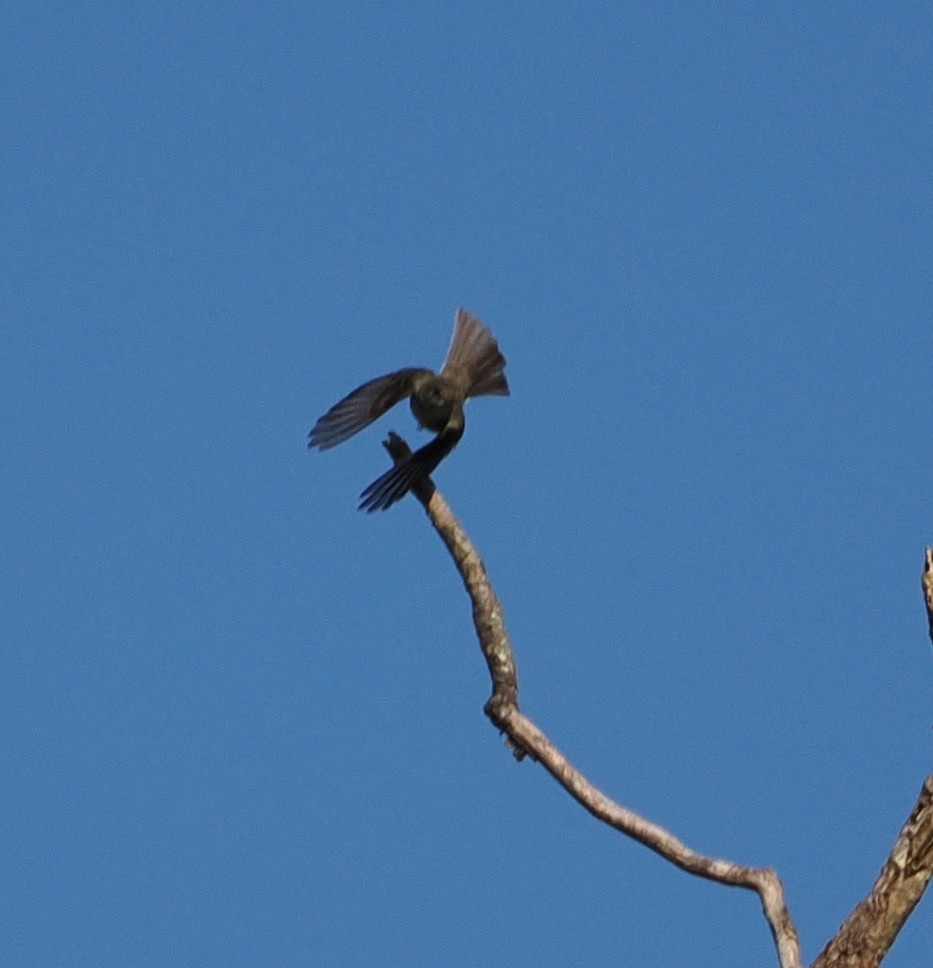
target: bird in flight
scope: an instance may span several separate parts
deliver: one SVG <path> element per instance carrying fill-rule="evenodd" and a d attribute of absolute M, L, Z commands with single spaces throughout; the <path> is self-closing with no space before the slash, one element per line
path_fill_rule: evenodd
<path fill-rule="evenodd" d="M 457 313 L 450 348 L 439 374 L 424 368 L 405 368 L 367 382 L 337 403 L 318 420 L 309 435 L 309 447 L 327 450 L 352 437 L 405 398 L 410 398 L 410 407 L 420 426 L 437 433 L 431 441 L 396 464 L 362 492 L 359 508 L 368 512 L 387 509 L 402 498 L 419 481 L 429 476 L 459 442 L 465 428 L 464 405 L 466 398 L 487 395 L 509 396 L 509 388 L 504 372 L 506 362 L 491 331 L 478 319 L 461 308 Z"/>

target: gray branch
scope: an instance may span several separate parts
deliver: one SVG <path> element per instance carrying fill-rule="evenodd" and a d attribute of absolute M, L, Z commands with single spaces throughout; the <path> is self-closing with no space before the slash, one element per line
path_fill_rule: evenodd
<path fill-rule="evenodd" d="M 749 867 L 698 853 L 662 827 L 610 799 L 580 773 L 519 706 L 516 665 L 505 624 L 503 608 L 492 587 L 479 553 L 433 483 L 427 478 L 413 490 L 452 557 L 471 600 L 475 630 L 492 682 L 492 693 L 483 710 L 505 737 L 517 760 L 529 758 L 541 764 L 563 788 L 593 816 L 644 845 L 688 873 L 723 884 L 757 892 L 774 941 L 781 968 L 802 968 L 798 934 L 787 907 L 782 883 L 774 869 Z M 925 781 L 920 797 L 871 893 L 855 910 L 816 961 L 813 968 L 878 966 L 923 892 L 933 870 L 933 775 Z M 933 639 L 933 549 L 927 549 L 923 585 Z M 384 445 L 396 462 L 411 452 L 404 440 L 392 432 Z"/>

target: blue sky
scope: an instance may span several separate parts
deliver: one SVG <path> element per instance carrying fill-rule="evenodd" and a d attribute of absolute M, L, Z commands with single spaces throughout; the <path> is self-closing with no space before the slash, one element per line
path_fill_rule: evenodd
<path fill-rule="evenodd" d="M 490 324 L 507 358 L 512 397 L 471 401 L 466 436 L 435 479 L 478 545 L 507 612 L 526 711 L 606 793 L 666 825 L 699 850 L 780 871 L 810 960 L 871 885 L 931 766 L 933 662 L 918 583 L 924 545 L 932 543 L 933 263 L 933 11 L 928 3 L 320 4 L 17 4 L 0 15 L 3 138 L 0 399 L 0 662 L 0 956 L 4 965 L 357 966 L 772 965 L 775 955 L 755 897 L 684 876 L 591 820 L 532 763 L 515 764 L 480 711 L 489 690 L 459 578 L 414 499 L 373 517 L 356 512 L 357 493 L 388 466 L 378 442 L 390 427 L 420 441 L 405 407 L 333 452 L 308 454 L 304 437 L 316 417 L 361 381 L 404 365 L 439 365 L 461 304 Z M 885 964 L 915 968 L 933 951 L 933 913 L 924 900 Z"/>

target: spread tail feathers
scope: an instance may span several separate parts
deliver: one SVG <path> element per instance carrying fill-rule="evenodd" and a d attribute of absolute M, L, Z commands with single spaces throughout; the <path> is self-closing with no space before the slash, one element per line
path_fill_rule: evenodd
<path fill-rule="evenodd" d="M 481 321 L 461 308 L 457 313 L 453 338 L 440 374 L 464 386 L 465 396 L 472 397 L 484 395 L 509 395 L 509 388 L 504 372 L 506 361 L 492 333 Z"/>

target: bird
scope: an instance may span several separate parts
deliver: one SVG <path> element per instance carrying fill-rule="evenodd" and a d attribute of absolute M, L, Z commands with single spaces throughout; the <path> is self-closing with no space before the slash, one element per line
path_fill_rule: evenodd
<path fill-rule="evenodd" d="M 397 502 L 419 482 L 430 476 L 461 439 L 465 427 L 464 404 L 467 398 L 487 395 L 508 396 L 510 392 L 504 372 L 506 361 L 491 331 L 477 318 L 462 308 L 457 311 L 450 347 L 439 373 L 423 368 L 404 368 L 364 383 L 337 403 L 318 419 L 309 434 L 308 447 L 325 451 L 351 438 L 404 399 L 409 398 L 411 410 L 420 426 L 437 434 L 431 441 L 398 462 L 361 492 L 359 509 L 367 511 L 386 510 Z"/>

